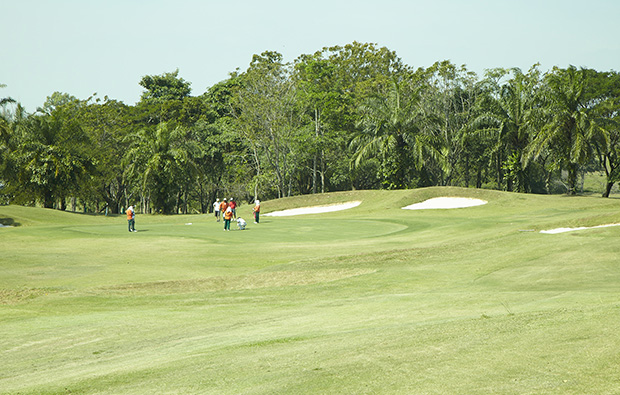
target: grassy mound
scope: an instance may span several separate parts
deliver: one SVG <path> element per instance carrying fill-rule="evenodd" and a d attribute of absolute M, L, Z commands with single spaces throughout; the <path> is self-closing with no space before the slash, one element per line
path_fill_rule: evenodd
<path fill-rule="evenodd" d="M 456 188 L 428 188 L 403 191 L 358 191 L 296 197 L 262 202 L 263 212 L 362 200 L 359 206 L 344 211 L 288 217 L 264 217 L 244 231 L 223 232 L 223 225 L 207 215 L 169 216 L 136 215 L 137 233 L 127 233 L 125 216 L 101 217 L 14 206 L 0 207 L 0 222 L 17 226 L 0 229 L 1 268 L 0 285 L 0 352 L 4 363 L 0 373 L 0 393 L 15 394 L 95 393 L 99 394 L 190 393 L 538 393 L 612 393 L 617 389 L 620 312 L 618 226 L 546 236 L 537 230 L 620 222 L 620 200 L 594 197 L 541 196 Z M 489 202 L 483 206 L 449 210 L 400 210 L 408 205 L 443 196 L 479 198 Z M 238 214 L 250 220 L 252 206 L 240 206 Z"/>

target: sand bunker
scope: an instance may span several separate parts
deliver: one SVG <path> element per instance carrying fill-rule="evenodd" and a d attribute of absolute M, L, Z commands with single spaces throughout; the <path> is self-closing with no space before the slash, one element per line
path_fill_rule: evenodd
<path fill-rule="evenodd" d="M 547 234 L 555 234 L 581 230 L 600 228 L 618 226 L 620 226 L 620 224 L 607 224 L 605 225 L 601 225 L 590 227 L 565 228 L 559 228 L 548 230 L 541 230 L 540 233 Z"/>
<path fill-rule="evenodd" d="M 402 208 L 409 210 L 434 209 L 446 209 L 463 208 L 477 206 L 486 204 L 488 202 L 480 199 L 469 198 L 447 197 L 440 197 L 438 198 L 433 198 L 420 203 L 413 204 Z"/>
<path fill-rule="evenodd" d="M 290 216 L 308 214 L 313 214 L 320 213 L 331 212 L 349 209 L 358 206 L 363 202 L 359 201 L 353 201 L 351 202 L 331 205 L 306 207 L 291 209 L 264 214 L 264 216 Z"/>

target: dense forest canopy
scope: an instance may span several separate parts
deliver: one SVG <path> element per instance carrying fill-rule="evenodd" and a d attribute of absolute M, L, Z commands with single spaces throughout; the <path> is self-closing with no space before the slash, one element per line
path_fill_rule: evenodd
<path fill-rule="evenodd" d="M 179 70 L 143 77 L 139 84 L 144 90 L 139 102 L 131 106 L 105 96 L 79 99 L 65 93 L 53 92 L 36 112 L 27 114 L 21 105 L 0 95 L 0 199 L 3 204 L 41 205 L 50 208 L 117 213 L 132 203 L 143 212 L 179 213 L 207 212 L 215 197 L 233 197 L 241 201 L 355 189 L 395 189 L 442 185 L 497 189 L 530 193 L 578 193 L 578 181 L 585 171 L 600 171 L 606 175 L 605 197 L 620 178 L 620 75 L 614 71 L 599 71 L 571 66 L 544 71 L 534 64 L 529 70 L 494 68 L 481 76 L 445 60 L 417 70 L 403 63 L 394 51 L 373 44 L 354 42 L 344 46 L 328 47 L 286 63 L 280 53 L 269 51 L 253 56 L 247 70 L 231 72 L 229 78 L 192 97 L 191 83 L 179 77 Z"/>

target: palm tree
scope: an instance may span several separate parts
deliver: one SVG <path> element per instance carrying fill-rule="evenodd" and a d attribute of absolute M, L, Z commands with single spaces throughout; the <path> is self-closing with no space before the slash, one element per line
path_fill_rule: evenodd
<path fill-rule="evenodd" d="M 8 149 L 10 130 L 11 118 L 9 112 L 5 108 L 7 104 L 16 102 L 12 98 L 8 97 L 6 98 L 0 98 L 0 166 L 2 166 L 4 162 L 4 158 L 7 153 Z M 0 84 L 0 89 L 7 86 L 4 84 Z"/>
<path fill-rule="evenodd" d="M 594 145 L 598 162 L 606 175 L 606 187 L 602 197 L 609 197 L 613 185 L 620 180 L 620 73 L 614 72 L 599 72 L 592 70 L 588 70 L 588 77 L 592 82 L 589 86 L 589 92 L 590 100 L 593 104 L 593 115 L 596 125 L 601 128 L 603 138 L 598 138 L 594 140 Z"/>
<path fill-rule="evenodd" d="M 562 169 L 567 170 L 568 174 L 567 184 L 568 194 L 576 194 L 576 186 L 579 167 L 584 164 L 591 158 L 593 153 L 594 141 L 606 138 L 600 127 L 594 121 L 592 109 L 587 100 L 586 92 L 587 74 L 585 69 L 578 69 L 571 65 L 568 69 L 555 68 L 545 76 L 545 83 L 544 92 L 546 123 L 537 134 L 528 148 L 528 158 L 535 158 L 547 150 L 550 152 L 556 164 Z"/>
<path fill-rule="evenodd" d="M 609 197 L 613 186 L 616 182 L 620 181 L 620 117 L 617 115 L 620 110 L 620 103 L 616 100 L 609 100 L 604 103 L 599 110 L 604 113 L 607 112 L 600 122 L 604 133 L 605 139 L 599 139 L 595 146 L 599 162 L 604 170 L 606 175 L 606 188 L 602 195 L 604 197 Z"/>
<path fill-rule="evenodd" d="M 400 82 L 393 78 L 385 96 L 377 95 L 368 99 L 360 108 L 363 117 L 360 122 L 361 130 L 353 139 L 350 145 L 355 152 L 354 159 L 354 166 L 359 166 L 361 162 L 373 157 L 380 156 L 383 162 L 385 181 L 388 187 L 397 189 L 409 187 L 412 180 L 411 171 L 413 166 L 420 168 L 424 161 L 425 148 L 429 145 L 423 142 L 423 136 L 418 133 L 417 114 L 418 97 L 416 90 L 412 89 L 411 81 Z"/>
<path fill-rule="evenodd" d="M 149 128 L 144 129 L 131 137 L 135 141 L 133 146 L 127 153 L 124 159 L 127 179 L 138 182 L 142 200 L 149 200 L 154 210 L 168 215 L 173 212 L 176 204 L 178 208 L 180 196 L 188 186 L 188 182 L 194 179 L 197 168 L 195 160 L 198 154 L 195 141 L 188 138 L 186 130 L 171 123 L 160 123 L 155 129 Z M 127 199 L 132 199 L 130 194 Z"/>
<path fill-rule="evenodd" d="M 77 191 L 82 180 L 93 168 L 93 164 L 87 153 L 88 137 L 74 118 L 71 108 L 62 107 L 48 115 L 37 114 L 29 116 L 25 121 L 20 133 L 18 146 L 14 153 L 16 168 L 18 172 L 16 176 L 22 196 L 31 193 L 41 200 L 45 208 L 53 208 L 56 202 L 62 210 L 66 209 L 65 198 Z"/>
<path fill-rule="evenodd" d="M 495 141 L 492 150 L 497 162 L 498 187 L 501 187 L 502 179 L 506 178 L 506 187 L 508 191 L 516 190 L 520 192 L 527 192 L 531 190 L 528 178 L 528 169 L 523 163 L 523 153 L 530 141 L 533 128 L 533 112 L 536 106 L 536 91 L 539 80 L 538 70 L 535 65 L 526 76 L 517 68 L 511 70 L 501 69 L 489 70 L 486 81 L 490 86 L 486 94 L 482 96 L 478 104 L 481 112 L 473 121 L 470 126 L 475 136 L 482 134 L 491 135 Z M 514 74 L 512 78 L 501 86 L 495 82 L 510 72 Z"/>

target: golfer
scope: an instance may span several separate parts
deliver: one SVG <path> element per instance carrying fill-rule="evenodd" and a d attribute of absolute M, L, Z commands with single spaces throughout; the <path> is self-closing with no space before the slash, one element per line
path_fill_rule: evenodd
<path fill-rule="evenodd" d="M 261 201 L 257 200 L 255 201 L 255 205 L 253 209 L 254 214 L 255 222 L 257 225 L 259 223 L 260 207 L 260 202 Z"/>
<path fill-rule="evenodd" d="M 130 205 L 128 209 L 126 211 L 128 223 L 128 228 L 129 232 L 136 232 L 135 227 L 135 213 L 134 209 L 132 205 Z"/>
<path fill-rule="evenodd" d="M 220 202 L 218 197 L 215 202 L 213 204 L 214 212 L 217 222 L 220 222 Z"/>
<path fill-rule="evenodd" d="M 228 207 L 227 199 L 225 197 L 220 205 L 220 209 L 221 215 L 224 215 Z"/>
<path fill-rule="evenodd" d="M 235 200 L 231 197 L 229 201 L 229 206 L 231 209 L 233 214 L 233 218 L 237 218 L 236 214 L 236 210 L 237 204 Z"/>
<path fill-rule="evenodd" d="M 244 230 L 246 226 L 246 221 L 242 218 L 240 217 L 236 219 L 239 230 Z"/>
<path fill-rule="evenodd" d="M 230 231 L 230 223 L 233 215 L 232 214 L 232 210 L 229 206 L 224 213 L 223 215 L 224 221 L 224 231 Z"/>

